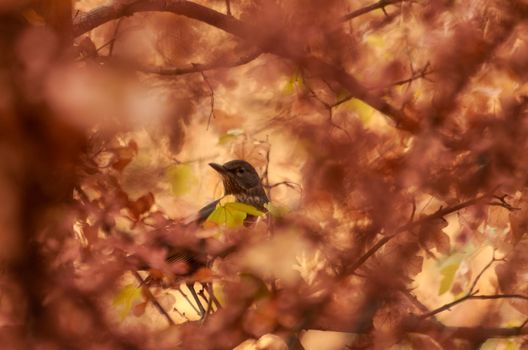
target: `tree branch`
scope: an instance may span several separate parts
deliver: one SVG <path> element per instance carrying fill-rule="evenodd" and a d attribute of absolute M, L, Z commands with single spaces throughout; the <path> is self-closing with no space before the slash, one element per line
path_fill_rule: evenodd
<path fill-rule="evenodd" d="M 333 65 L 313 56 L 305 54 L 303 43 L 288 36 L 286 32 L 277 32 L 238 20 L 231 16 L 226 15 L 190 1 L 172 0 L 140 0 L 129 5 L 117 6 L 103 6 L 95 9 L 86 14 L 79 16 L 75 22 L 73 32 L 76 37 L 104 23 L 124 16 L 128 16 L 138 12 L 159 11 L 170 12 L 203 22 L 232 34 L 260 47 L 263 52 L 268 52 L 291 60 L 300 66 L 308 69 L 316 75 L 334 80 L 347 89 L 351 96 L 363 101 L 387 116 L 396 123 L 396 127 L 413 133 L 419 130 L 419 123 L 385 101 L 382 97 L 372 93 L 351 75 L 342 68 Z"/>
<path fill-rule="evenodd" d="M 398 228 L 393 234 L 385 236 L 381 239 L 372 247 L 355 262 L 347 267 L 344 271 L 345 274 L 352 274 L 372 256 L 387 243 L 398 234 L 419 226 L 429 221 L 443 218 L 445 216 L 480 202 L 492 195 L 486 194 L 446 208 L 440 209 L 432 214 L 411 222 Z"/>
<path fill-rule="evenodd" d="M 257 58 L 261 55 L 261 51 L 255 51 L 238 58 L 238 59 L 231 61 L 217 61 L 209 63 L 203 64 L 192 64 L 187 67 L 148 67 L 140 66 L 136 68 L 142 72 L 168 76 L 171 75 L 181 75 L 193 73 L 200 73 L 211 70 L 226 68 L 231 68 L 247 64 Z"/>
<path fill-rule="evenodd" d="M 498 261 L 502 260 L 495 258 L 495 251 L 492 258 L 489 263 L 485 265 L 483 269 L 481 270 L 472 283 L 467 293 L 463 296 L 457 299 L 438 308 L 425 313 L 419 316 L 421 318 L 427 318 L 435 315 L 444 311 L 450 310 L 454 306 L 463 302 L 467 300 L 483 300 L 506 299 L 508 298 L 513 299 L 521 299 L 528 300 L 528 296 L 523 295 L 519 294 L 504 294 L 482 295 L 478 295 L 479 290 L 476 290 L 476 286 L 478 282 L 484 273 L 490 268 L 492 264 Z"/>
<path fill-rule="evenodd" d="M 341 21 L 344 22 L 360 16 L 378 9 L 382 9 L 386 14 L 385 7 L 389 5 L 392 5 L 406 1 L 407 0 L 380 0 L 378 2 L 353 11 L 346 15 L 341 18 Z"/>
<path fill-rule="evenodd" d="M 145 293 L 148 299 L 155 307 L 166 319 L 170 326 L 175 324 L 171 317 L 168 313 L 162 306 L 156 298 L 151 292 L 148 286 L 146 286 L 143 279 L 137 271 L 133 270 L 131 270 L 132 273 L 136 279 L 139 283 L 140 286 L 143 286 L 144 290 Z"/>

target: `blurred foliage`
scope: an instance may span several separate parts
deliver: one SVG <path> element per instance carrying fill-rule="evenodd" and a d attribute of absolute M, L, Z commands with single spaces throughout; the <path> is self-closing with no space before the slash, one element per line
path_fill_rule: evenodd
<path fill-rule="evenodd" d="M 268 0 L 226 1 L 98 0 L 0 0 L 0 196 L 5 204 L 0 207 L 0 338 L 5 349 L 322 349 L 524 349 L 528 341 L 528 238 L 528 73 L 528 2 L 521 0 L 431 1 Z M 256 168 L 269 199 L 264 212 L 225 194 L 221 178 L 206 164 L 244 158 Z M 206 203 L 213 203 L 203 225 L 196 214 Z"/>

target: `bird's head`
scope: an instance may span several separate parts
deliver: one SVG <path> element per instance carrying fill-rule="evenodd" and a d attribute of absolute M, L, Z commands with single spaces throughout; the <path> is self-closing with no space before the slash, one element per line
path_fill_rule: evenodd
<path fill-rule="evenodd" d="M 209 163 L 209 165 L 221 175 L 223 182 L 226 195 L 243 193 L 261 187 L 260 177 L 254 167 L 249 163 L 243 160 L 232 160 L 222 165 L 215 163 Z"/>

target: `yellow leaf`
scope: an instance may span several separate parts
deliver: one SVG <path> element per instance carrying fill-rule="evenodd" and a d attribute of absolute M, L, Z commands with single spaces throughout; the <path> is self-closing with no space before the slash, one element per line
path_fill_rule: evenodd
<path fill-rule="evenodd" d="M 231 129 L 229 130 L 224 134 L 219 137 L 219 139 L 218 143 L 221 145 L 225 144 L 236 139 L 239 136 L 243 134 L 243 131 L 244 130 L 236 128 L 238 129 Z"/>
<path fill-rule="evenodd" d="M 454 280 L 455 276 L 460 264 L 460 261 L 446 265 L 441 269 L 442 279 L 440 283 L 439 294 L 440 296 L 449 290 Z"/>
<path fill-rule="evenodd" d="M 382 35 L 376 34 L 371 34 L 367 36 L 366 41 L 369 45 L 375 48 L 385 49 L 387 45 L 386 40 Z"/>
<path fill-rule="evenodd" d="M 236 201 L 236 197 L 234 195 L 230 194 L 231 195 L 226 195 L 220 199 L 220 200 L 219 204 L 223 206 L 224 205 L 231 202 L 235 202 Z"/>
<path fill-rule="evenodd" d="M 132 283 L 122 288 L 118 293 L 113 299 L 112 304 L 118 309 L 119 315 L 122 320 L 130 313 L 134 305 L 137 301 L 141 300 L 141 289 L 136 287 Z"/>
<path fill-rule="evenodd" d="M 171 185 L 171 189 L 174 195 L 179 196 L 183 195 L 189 191 L 197 182 L 197 180 L 193 174 L 192 168 L 186 164 L 178 164 L 169 167 L 166 172 L 166 176 L 168 180 Z"/>
<path fill-rule="evenodd" d="M 363 123 L 368 123 L 372 117 L 377 111 L 373 108 L 364 102 L 354 98 L 353 98 L 343 104 L 343 107 L 352 111 L 355 112 Z"/>
<path fill-rule="evenodd" d="M 285 95 L 289 95 L 293 93 L 296 89 L 296 88 L 301 89 L 303 86 L 303 80 L 302 76 L 299 72 L 295 72 L 290 78 L 283 88 L 283 92 Z"/>
<path fill-rule="evenodd" d="M 255 216 L 260 216 L 264 214 L 263 212 L 257 209 L 251 205 L 239 202 L 229 202 L 231 203 L 227 203 L 223 206 L 225 207 L 229 210 L 236 211 L 244 212 L 244 213 Z"/>
<path fill-rule="evenodd" d="M 247 215 L 260 216 L 265 214 L 254 207 L 250 205 L 238 202 L 230 202 L 224 203 L 220 201 L 214 210 L 209 216 L 206 221 L 214 223 L 231 228 L 241 227 L 246 219 Z"/>
<path fill-rule="evenodd" d="M 222 284 L 218 283 L 213 283 L 213 293 L 216 298 L 221 305 L 225 305 L 226 301 L 226 296 Z"/>

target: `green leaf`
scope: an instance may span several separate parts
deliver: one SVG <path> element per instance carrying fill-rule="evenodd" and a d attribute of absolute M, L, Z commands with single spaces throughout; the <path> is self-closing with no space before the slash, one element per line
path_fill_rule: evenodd
<path fill-rule="evenodd" d="M 174 195 L 179 196 L 183 195 L 189 191 L 197 182 L 197 180 L 193 174 L 192 168 L 186 164 L 178 164 L 169 167 L 166 172 L 166 176 L 171 186 L 171 189 Z"/>
<path fill-rule="evenodd" d="M 454 280 L 455 276 L 460 264 L 460 261 L 457 262 L 451 263 L 445 266 L 440 270 L 442 277 L 442 279 L 440 283 L 439 294 L 440 296 L 449 290 Z"/>
<path fill-rule="evenodd" d="M 219 203 L 214 210 L 209 216 L 206 221 L 214 223 L 225 226 L 231 228 L 241 227 L 246 219 L 247 215 L 260 216 L 265 214 L 254 207 L 250 205 L 238 202 L 230 202 L 225 204 Z"/>
<path fill-rule="evenodd" d="M 132 283 L 122 288 L 118 293 L 113 299 L 112 304 L 118 309 L 119 315 L 122 320 L 131 312 L 132 308 L 137 301 L 141 300 L 141 289 L 136 287 Z"/>

